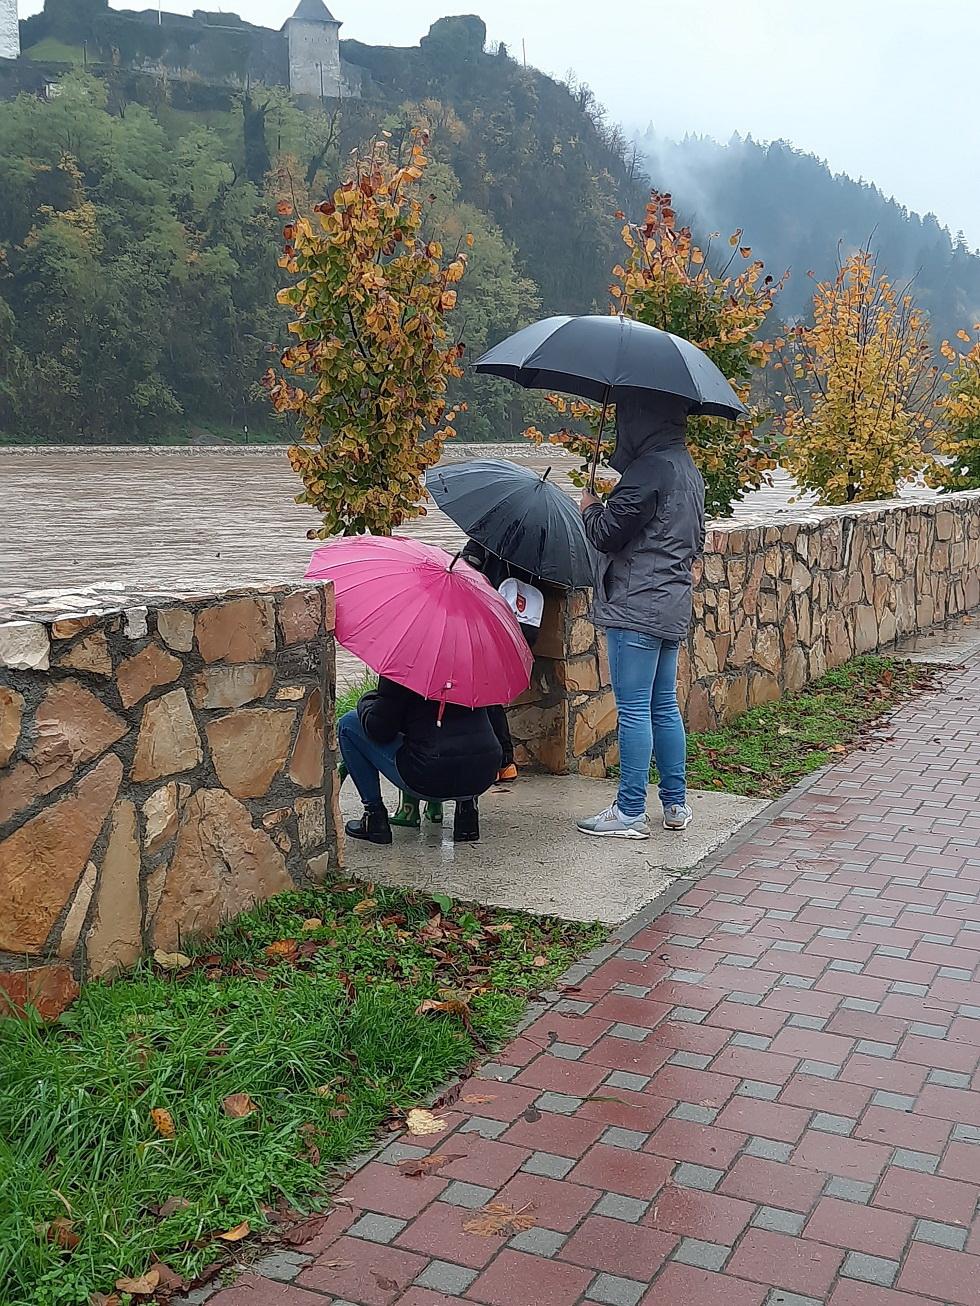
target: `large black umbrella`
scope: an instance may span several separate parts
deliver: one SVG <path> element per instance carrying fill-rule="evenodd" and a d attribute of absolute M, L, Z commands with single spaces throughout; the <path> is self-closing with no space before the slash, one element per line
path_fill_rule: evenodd
<path fill-rule="evenodd" d="M 698 347 L 679 337 L 620 315 L 594 315 L 577 317 L 555 316 L 534 324 L 503 340 L 475 363 L 476 372 L 500 376 L 526 388 L 558 390 L 603 404 L 599 443 L 608 403 L 615 401 L 617 391 L 645 391 L 689 401 L 691 413 L 736 420 L 748 412 L 721 371 Z"/>
<path fill-rule="evenodd" d="M 487 459 L 434 468 L 426 474 L 426 487 L 436 504 L 469 536 L 493 554 L 530 575 L 566 588 L 590 586 L 593 578 L 593 564 L 580 513 L 569 496 L 543 476 L 507 461 Z"/>

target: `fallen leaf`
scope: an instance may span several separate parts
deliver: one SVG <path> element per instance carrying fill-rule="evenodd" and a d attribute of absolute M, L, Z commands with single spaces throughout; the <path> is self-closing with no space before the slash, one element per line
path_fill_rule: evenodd
<path fill-rule="evenodd" d="M 65 1250 L 74 1250 L 80 1242 L 80 1237 L 74 1230 L 74 1220 L 62 1217 L 45 1224 L 37 1226 L 37 1232 L 42 1235 L 50 1242 L 55 1244 Z"/>
<path fill-rule="evenodd" d="M 409 1110 L 406 1119 L 406 1126 L 409 1132 L 416 1136 L 432 1135 L 442 1132 L 448 1128 L 447 1122 L 434 1116 L 431 1112 L 425 1109 L 417 1108 Z"/>
<path fill-rule="evenodd" d="M 151 1269 L 138 1278 L 120 1278 L 115 1283 L 115 1287 L 121 1291 L 136 1295 L 151 1295 L 156 1289 L 160 1280 L 160 1275 L 158 1269 Z"/>
<path fill-rule="evenodd" d="M 416 1009 L 415 1015 L 422 1015 L 432 1013 L 443 1013 L 457 1015 L 464 1018 L 469 1018 L 469 1002 L 463 999 L 454 999 L 441 1001 L 433 999 L 425 999 Z"/>
<path fill-rule="evenodd" d="M 306 1220 L 283 1234 L 283 1240 L 292 1246 L 303 1246 L 321 1233 L 325 1227 L 329 1218 L 329 1214 L 323 1214 Z"/>
<path fill-rule="evenodd" d="M 375 899 L 367 898 L 358 902 L 352 909 L 354 915 L 361 916 L 369 913 L 373 911 L 377 908 L 377 903 Z"/>
<path fill-rule="evenodd" d="M 399 1163 L 398 1168 L 401 1173 L 407 1177 L 420 1177 L 434 1172 L 455 1161 L 463 1158 L 464 1154 L 434 1154 L 420 1159 L 410 1160 Z"/>
<path fill-rule="evenodd" d="M 494 1236 L 504 1234 L 509 1236 L 526 1231 L 533 1227 L 537 1221 L 531 1212 L 535 1209 L 531 1203 L 519 1209 L 515 1209 L 503 1203 L 491 1203 L 486 1206 L 474 1217 L 463 1222 L 463 1230 L 468 1233 L 484 1236 Z"/>
<path fill-rule="evenodd" d="M 234 1119 L 244 1118 L 255 1112 L 258 1108 L 247 1093 L 237 1093 L 225 1097 L 222 1104 L 225 1115 Z"/>
<path fill-rule="evenodd" d="M 274 942 L 266 947 L 264 951 L 265 956 L 271 960 L 283 959 L 292 956 L 296 949 L 296 941 L 291 939 L 285 939 Z"/>
<path fill-rule="evenodd" d="M 395 1292 L 399 1290 L 401 1285 L 397 1282 L 380 1274 L 376 1271 L 372 1269 L 372 1274 L 379 1288 L 385 1292 Z"/>
<path fill-rule="evenodd" d="M 340 1260 L 320 1261 L 316 1262 L 318 1269 L 324 1269 L 341 1270 L 350 1268 L 352 1263 Z"/>
<path fill-rule="evenodd" d="M 88 1299 L 88 1306 L 120 1306 L 121 1299 L 115 1294 L 107 1295 L 100 1292 L 92 1292 Z"/>
<path fill-rule="evenodd" d="M 533 967 L 538 968 L 545 968 L 549 963 L 546 957 L 540 955 L 535 957 L 532 963 Z"/>
<path fill-rule="evenodd" d="M 163 1219 L 167 1218 L 181 1210 L 187 1209 L 192 1205 L 189 1201 L 181 1197 L 171 1197 L 164 1202 L 157 1210 L 157 1215 Z"/>
<path fill-rule="evenodd" d="M 480 1094 L 468 1094 L 463 1096 L 462 1100 L 468 1104 L 484 1104 L 496 1100 L 496 1095 Z"/>
<path fill-rule="evenodd" d="M 158 1133 L 167 1140 L 175 1137 L 175 1125 L 170 1112 L 162 1108 L 155 1108 L 150 1111 L 151 1119 Z"/>
<path fill-rule="evenodd" d="M 308 918 L 303 923 L 303 931 L 313 931 L 321 928 L 323 924 L 322 918 Z"/>
<path fill-rule="evenodd" d="M 173 970 L 186 968 L 191 965 L 191 958 L 179 952 L 171 953 L 156 949 L 153 954 L 153 960 L 164 969 Z"/>
<path fill-rule="evenodd" d="M 236 1242 L 241 1240 L 247 1236 L 250 1232 L 250 1227 L 249 1222 L 245 1221 L 229 1230 L 218 1234 L 217 1237 L 222 1240 L 228 1242 Z"/>
<path fill-rule="evenodd" d="M 156 1262 L 152 1268 L 159 1274 L 158 1287 L 167 1291 L 183 1290 L 187 1281 L 178 1273 L 172 1269 L 164 1262 Z"/>

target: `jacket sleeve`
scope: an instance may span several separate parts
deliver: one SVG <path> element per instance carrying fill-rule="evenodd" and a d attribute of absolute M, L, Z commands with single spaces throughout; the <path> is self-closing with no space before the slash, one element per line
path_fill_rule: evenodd
<path fill-rule="evenodd" d="M 404 732 L 405 714 L 405 699 L 399 687 L 382 679 L 377 690 L 365 694 L 360 700 L 357 710 L 362 727 L 370 739 L 379 744 L 391 743 L 400 734 Z"/>
<path fill-rule="evenodd" d="M 658 503 L 658 491 L 653 487 L 630 484 L 625 477 L 613 491 L 605 505 L 595 504 L 586 509 L 583 518 L 586 535 L 593 547 L 601 553 L 612 554 L 620 552 L 637 536 L 656 514 Z"/>

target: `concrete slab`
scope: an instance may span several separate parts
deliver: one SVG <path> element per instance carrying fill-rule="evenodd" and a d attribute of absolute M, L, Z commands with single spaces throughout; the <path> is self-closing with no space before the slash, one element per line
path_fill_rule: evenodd
<path fill-rule="evenodd" d="M 691 797 L 696 820 L 684 834 L 669 834 L 658 827 L 649 842 L 594 839 L 577 833 L 574 820 L 607 807 L 615 795 L 614 785 L 576 777 L 524 776 L 516 785 L 494 789 L 481 800 L 481 843 L 456 847 L 451 839 L 452 805 L 447 805 L 447 824 L 443 829 L 427 826 L 420 832 L 395 830 L 395 843 L 387 849 L 347 840 L 347 867 L 358 877 L 387 884 L 410 886 L 469 900 L 577 920 L 619 924 L 656 898 L 676 875 L 696 865 L 768 804 L 725 794 L 694 792 Z M 360 815 L 361 807 L 351 782 L 344 784 L 341 805 L 347 819 Z M 393 789 L 385 792 L 390 811 L 396 805 Z"/>

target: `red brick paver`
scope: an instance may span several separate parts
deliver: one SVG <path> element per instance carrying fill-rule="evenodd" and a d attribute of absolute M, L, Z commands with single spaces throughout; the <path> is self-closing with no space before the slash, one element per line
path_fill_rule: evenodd
<path fill-rule="evenodd" d="M 288 1286 L 252 1274 L 212 1299 L 212 1306 L 317 1306 L 340 1302 L 361 1306 L 581 1306 L 606 1302 L 642 1306 L 813 1306 L 980 1306 L 980 662 L 899 713 L 888 739 L 838 765 L 723 855 L 718 865 L 658 918 L 644 925 L 498 1058 L 468 1090 L 490 1101 L 455 1106 L 445 1135 L 402 1143 L 459 1157 L 436 1176 L 411 1179 L 397 1168 L 398 1145 L 353 1177 L 341 1194 L 345 1201 Z M 467 1234 L 461 1226 L 483 1202 L 500 1202 L 536 1220 L 515 1236 Z"/>

